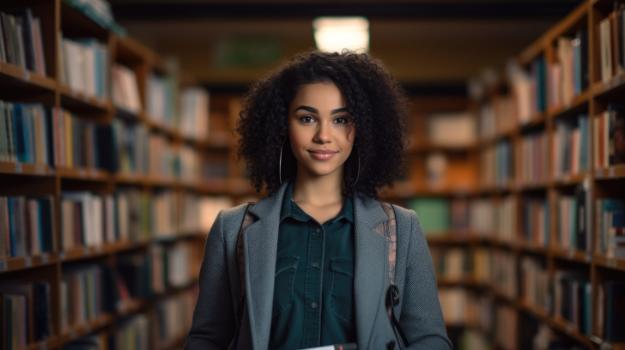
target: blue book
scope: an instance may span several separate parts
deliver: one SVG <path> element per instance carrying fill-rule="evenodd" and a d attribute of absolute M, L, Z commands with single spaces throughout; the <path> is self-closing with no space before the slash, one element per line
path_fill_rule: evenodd
<path fill-rule="evenodd" d="M 52 252 L 53 248 L 52 221 L 52 203 L 50 198 L 37 198 L 38 204 L 38 223 L 40 228 L 39 233 L 40 233 L 41 251 L 44 252 Z"/>
<path fill-rule="evenodd" d="M 23 113 L 23 109 L 21 104 L 12 104 L 13 133 L 15 142 L 16 149 L 15 149 L 18 162 L 26 162 L 27 156 L 26 157 L 25 134 L 25 129 Z"/>
<path fill-rule="evenodd" d="M 583 171 L 588 170 L 589 142 L 589 118 L 585 115 L 579 115 L 580 140 L 580 170 Z"/>

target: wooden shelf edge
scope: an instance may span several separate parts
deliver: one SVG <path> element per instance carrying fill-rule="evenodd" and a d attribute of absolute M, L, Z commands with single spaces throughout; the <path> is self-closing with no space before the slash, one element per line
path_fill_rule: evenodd
<path fill-rule="evenodd" d="M 53 78 L 36 73 L 19 66 L 5 62 L 0 62 L 0 77 L 3 76 L 13 79 L 24 85 L 52 92 L 54 91 L 57 85 L 56 81 Z"/>
<path fill-rule="evenodd" d="M 53 265 L 58 262 L 58 258 L 52 253 L 45 253 L 33 256 L 15 257 L 8 257 L 0 260 L 0 274 L 5 273 L 17 271 L 27 269 L 43 267 Z"/>

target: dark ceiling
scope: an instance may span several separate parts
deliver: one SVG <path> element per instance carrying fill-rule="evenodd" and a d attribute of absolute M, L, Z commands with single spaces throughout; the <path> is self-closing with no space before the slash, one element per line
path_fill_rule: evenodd
<path fill-rule="evenodd" d="M 462 86 L 466 80 L 488 67 L 499 68 L 579 4 L 580 0 L 520 1 L 495 1 L 451 0 L 427 1 L 410 0 L 389 2 L 375 1 L 305 1 L 289 0 L 268 2 L 264 1 L 234 1 L 220 2 L 208 0 L 177 1 L 111 0 L 116 20 L 124 26 L 130 35 L 164 55 L 177 57 L 183 72 L 183 80 L 192 80 L 216 87 L 238 87 L 246 85 L 295 53 L 314 47 L 311 22 L 314 17 L 324 15 L 365 15 L 370 21 L 370 52 L 384 62 L 396 77 L 406 85 L 421 89 Z"/>

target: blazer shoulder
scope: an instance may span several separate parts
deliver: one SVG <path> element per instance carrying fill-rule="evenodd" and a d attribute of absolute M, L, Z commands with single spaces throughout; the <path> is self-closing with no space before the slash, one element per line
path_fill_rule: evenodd
<path fill-rule="evenodd" d="M 391 204 L 394 210 L 396 216 L 396 220 L 403 223 L 405 222 L 410 223 L 414 218 L 416 221 L 417 217 L 416 212 L 413 210 L 396 204 L 388 203 Z"/>
<path fill-rule="evenodd" d="M 241 223 L 247 207 L 249 203 L 244 203 L 233 207 L 221 210 L 219 216 L 222 222 L 223 231 L 225 235 L 238 233 Z"/>

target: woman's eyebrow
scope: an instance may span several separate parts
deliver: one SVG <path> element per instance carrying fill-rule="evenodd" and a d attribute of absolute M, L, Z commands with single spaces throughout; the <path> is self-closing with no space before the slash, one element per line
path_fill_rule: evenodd
<path fill-rule="evenodd" d="M 318 110 L 316 108 L 308 106 L 303 105 L 298 107 L 293 111 L 295 112 L 301 109 L 302 110 L 309 111 L 307 112 L 318 114 Z M 346 112 L 348 111 L 347 107 L 340 107 L 342 108 L 338 108 L 331 111 L 331 114 L 334 114 L 342 112 Z"/>
<path fill-rule="evenodd" d="M 331 114 L 334 114 L 342 112 L 346 112 L 348 111 L 347 107 L 340 107 L 342 108 L 338 108 L 331 111 Z"/>
<path fill-rule="evenodd" d="M 316 108 L 308 106 L 303 105 L 298 107 L 293 111 L 295 112 L 301 109 L 302 110 L 309 111 L 307 112 L 318 114 L 318 110 Z"/>

